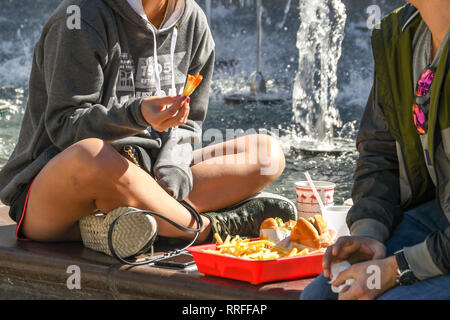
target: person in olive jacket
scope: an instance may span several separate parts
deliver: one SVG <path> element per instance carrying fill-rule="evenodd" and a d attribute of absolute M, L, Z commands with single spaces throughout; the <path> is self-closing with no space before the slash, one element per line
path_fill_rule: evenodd
<path fill-rule="evenodd" d="M 414 0 L 385 17 L 372 33 L 372 46 L 375 63 L 374 84 L 360 126 L 357 143 L 359 153 L 352 194 L 354 204 L 348 213 L 347 221 L 352 236 L 339 238 L 333 246 L 327 248 L 323 261 L 324 273 L 311 283 L 301 295 L 302 299 L 450 299 L 450 108 L 450 75 L 449 66 L 450 0 Z M 333 287 L 338 287 L 350 279 L 354 280 L 352 285 L 344 285 L 339 293 L 332 291 L 329 281 L 331 264 L 347 259 L 353 265 L 332 281 Z"/>

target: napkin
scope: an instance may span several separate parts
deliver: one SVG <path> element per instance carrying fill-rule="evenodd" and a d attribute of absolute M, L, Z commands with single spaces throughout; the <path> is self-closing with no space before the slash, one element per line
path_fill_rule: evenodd
<path fill-rule="evenodd" d="M 340 273 L 351 267 L 351 264 L 347 261 L 341 261 L 343 262 L 333 263 L 331 266 L 331 272 L 332 278 L 330 282 L 329 281 L 330 285 L 338 277 Z M 332 291 L 335 293 L 340 293 L 345 286 L 350 286 L 354 283 L 355 279 L 347 279 L 345 283 L 339 286 L 340 287 L 331 286 Z"/>
<path fill-rule="evenodd" d="M 260 237 L 264 239 L 266 239 L 276 244 L 290 237 L 291 232 L 289 230 L 275 229 L 262 229 L 260 232 Z"/>

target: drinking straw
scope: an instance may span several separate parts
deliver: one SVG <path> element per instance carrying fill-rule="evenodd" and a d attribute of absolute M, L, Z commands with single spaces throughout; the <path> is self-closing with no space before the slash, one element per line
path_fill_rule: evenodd
<path fill-rule="evenodd" d="M 305 175 L 309 183 L 312 188 L 314 194 L 317 199 L 318 202 L 322 213 L 324 212 L 325 208 L 320 196 L 310 176 L 308 172 L 305 172 Z"/>

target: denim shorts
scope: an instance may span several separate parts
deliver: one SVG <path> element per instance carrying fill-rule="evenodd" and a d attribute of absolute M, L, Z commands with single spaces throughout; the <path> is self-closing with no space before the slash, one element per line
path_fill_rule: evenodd
<path fill-rule="evenodd" d="M 23 219 L 25 215 L 26 209 L 27 204 L 30 190 L 34 180 L 34 178 L 29 184 L 23 185 L 20 191 L 16 197 L 12 202 L 9 212 L 9 217 L 17 223 L 16 233 L 16 237 L 20 240 L 29 240 L 22 235 L 21 228 Z"/>

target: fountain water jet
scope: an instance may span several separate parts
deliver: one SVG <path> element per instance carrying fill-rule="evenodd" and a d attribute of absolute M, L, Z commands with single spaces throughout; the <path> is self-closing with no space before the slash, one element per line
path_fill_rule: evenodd
<path fill-rule="evenodd" d="M 306 137 L 305 141 L 299 144 L 299 148 L 307 151 L 318 152 L 332 152 L 342 150 L 346 151 L 350 148 L 347 142 L 334 138 L 333 128 L 341 126 L 340 115 L 335 103 L 338 94 L 337 79 L 337 68 L 341 53 L 345 24 L 347 18 L 345 5 L 339 0 L 300 0 L 299 11 L 300 26 L 297 35 L 297 47 L 299 51 L 298 70 L 294 81 L 293 92 L 293 106 L 294 120 L 300 127 Z"/>

